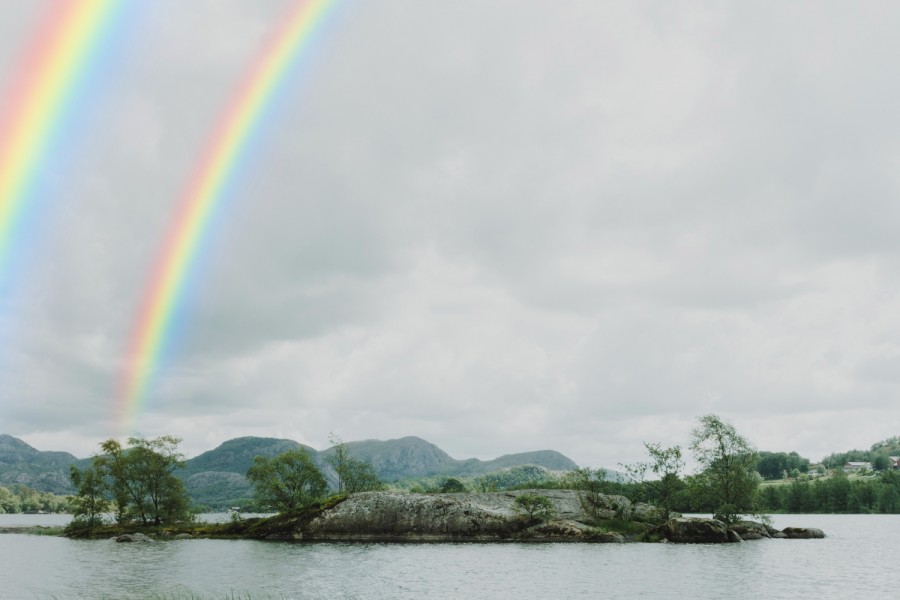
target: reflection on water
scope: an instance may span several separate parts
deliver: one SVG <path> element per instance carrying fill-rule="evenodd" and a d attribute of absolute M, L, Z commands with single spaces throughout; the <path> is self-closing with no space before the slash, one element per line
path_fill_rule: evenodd
<path fill-rule="evenodd" d="M 132 544 L 10 534 L 0 536 L 0 598 L 140 598 L 182 593 L 214 598 L 250 593 L 253 598 L 491 598 L 515 596 L 521 598 L 576 597 L 651 598 L 895 598 L 887 571 L 895 546 L 891 531 L 898 531 L 900 516 L 777 515 L 774 525 L 820 526 L 829 536 L 823 540 L 766 540 L 735 545 L 682 546 L 659 544 L 598 545 L 576 544 L 394 544 L 296 544 L 239 540 L 193 540 Z"/>
<path fill-rule="evenodd" d="M 69 514 L 0 514 L 0 527 L 23 526 L 66 526 L 73 517 Z M 228 522 L 232 517 L 232 513 L 200 513 L 195 516 L 195 521 L 209 523 L 221 523 Z M 271 513 L 238 513 L 241 518 L 247 518 L 271 516 Z M 109 514 L 105 519 L 110 521 L 114 518 Z"/>

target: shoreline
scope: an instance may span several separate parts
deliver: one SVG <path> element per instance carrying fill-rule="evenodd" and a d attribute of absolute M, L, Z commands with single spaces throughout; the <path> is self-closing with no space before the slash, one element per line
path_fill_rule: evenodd
<path fill-rule="evenodd" d="M 239 519 L 223 523 L 186 524 L 160 527 L 121 526 L 103 526 L 90 531 L 68 531 L 66 535 L 79 538 L 114 538 L 123 542 L 156 539 L 249 539 L 298 542 L 367 543 L 622 543 L 645 542 L 702 543 L 729 543 L 772 538 L 820 538 L 825 536 L 819 529 L 789 527 L 779 531 L 762 523 L 744 521 L 729 525 L 711 518 L 678 516 L 660 524 L 655 507 L 640 503 L 634 504 L 622 496 L 598 495 L 589 502 L 574 490 L 518 490 L 508 492 L 437 494 L 402 494 L 394 492 L 370 492 L 334 497 L 294 513 L 264 518 Z M 537 494 L 546 499 L 551 508 L 545 515 L 524 513 L 519 498 Z"/>

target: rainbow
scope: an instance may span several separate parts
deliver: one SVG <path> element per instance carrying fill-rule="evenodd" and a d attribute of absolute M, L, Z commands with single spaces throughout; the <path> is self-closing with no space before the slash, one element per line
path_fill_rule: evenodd
<path fill-rule="evenodd" d="M 71 123 L 78 118 L 77 106 L 93 73 L 108 54 L 108 46 L 129 2 L 114 0 L 53 0 L 49 5 L 3 96 L 3 104 L 0 108 L 0 298 L 6 297 L 13 278 L 13 272 L 24 264 L 21 251 L 28 231 L 41 212 L 42 196 L 47 184 L 43 171 L 61 145 Z"/>
<path fill-rule="evenodd" d="M 180 204 L 158 258 L 134 328 L 117 402 L 120 426 L 127 432 L 135 419 L 154 372 L 158 370 L 176 326 L 176 316 L 205 239 L 236 178 L 236 172 L 247 155 L 250 140 L 261 126 L 269 109 L 291 70 L 292 66 L 316 38 L 337 0 L 300 0 L 295 4 L 248 71 L 221 117 L 180 200 Z"/>

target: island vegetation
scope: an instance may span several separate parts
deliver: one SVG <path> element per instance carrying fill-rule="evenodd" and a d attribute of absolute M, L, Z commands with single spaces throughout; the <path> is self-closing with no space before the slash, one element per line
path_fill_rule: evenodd
<path fill-rule="evenodd" d="M 900 474 L 889 457 L 898 452 L 898 438 L 875 445 L 870 455 L 853 452 L 829 457 L 828 466 L 814 465 L 794 452 L 759 452 L 730 424 L 711 414 L 699 418 L 685 450 L 645 441 L 647 460 L 621 466 L 619 472 L 583 467 L 560 471 L 536 465 L 517 465 L 474 476 L 429 476 L 383 482 L 372 462 L 354 454 L 353 447 L 332 434 L 333 449 L 318 455 L 297 444 L 286 444 L 278 454 L 247 457 L 245 477 L 251 490 L 228 524 L 211 525 L 193 521 L 199 508 L 184 486 L 185 461 L 176 438 L 167 435 L 156 439 L 130 438 L 125 446 L 115 440 L 105 440 L 96 456 L 69 469 L 75 493 L 65 497 L 20 486 L 0 487 L 0 509 L 4 512 L 71 512 L 74 516 L 66 534 L 81 537 L 107 537 L 128 531 L 221 537 L 254 537 L 274 539 L 331 539 L 338 530 L 345 539 L 353 539 L 353 532 L 390 539 L 405 527 L 421 528 L 423 539 L 440 538 L 427 516 L 428 511 L 460 512 L 490 521 L 492 512 L 507 515 L 499 522 L 483 523 L 463 533 L 481 539 L 597 539 L 596 535 L 616 533 L 627 539 L 657 539 L 670 535 L 658 528 L 687 512 L 710 513 L 726 527 L 718 536 L 739 531 L 748 517 L 765 524 L 766 514 L 776 512 L 900 512 Z M 359 515 L 372 508 L 358 505 L 363 500 L 379 507 L 382 521 L 374 531 Z M 865 467 L 849 474 L 834 466 L 846 458 L 866 458 Z M 278 513 L 269 519 L 242 518 L 240 509 Z M 687 452 L 701 468 L 694 474 L 684 474 Z M 406 525 L 401 513 L 418 513 L 422 523 Z M 323 519 L 330 520 L 332 530 L 322 529 Z M 443 523 L 444 532 L 460 525 Z"/>
<path fill-rule="evenodd" d="M 595 541 L 655 540 L 732 542 L 740 534 L 767 537 L 777 533 L 756 522 L 748 533 L 745 515 L 760 516 L 757 491 L 761 478 L 755 469 L 759 458 L 749 442 L 715 414 L 699 418 L 689 448 L 701 469 L 696 475 L 683 476 L 684 463 L 681 448 L 645 443 L 650 460 L 625 467 L 630 480 L 612 480 L 604 469 L 581 468 L 539 479 L 528 479 L 548 472 L 522 467 L 476 478 L 468 484 L 449 476 L 434 487 L 394 491 L 378 478 L 372 463 L 353 457 L 341 439 L 333 436 L 334 448 L 326 460 L 337 476 L 331 486 L 311 455 L 302 447 L 291 448 L 274 456 L 256 456 L 246 472 L 257 506 L 277 512 L 273 518 L 242 519 L 236 512 L 229 523 L 215 525 L 192 523 L 186 491 L 174 472 L 185 465 L 176 438 L 165 436 L 155 439 L 129 438 L 127 447 L 108 439 L 87 468 L 71 467 L 71 479 L 77 491 L 70 503 L 74 518 L 65 533 L 79 537 L 107 537 L 131 532 L 191 536 L 308 540 L 355 540 L 438 541 L 442 540 Z M 713 512 L 714 519 L 678 519 L 677 510 L 684 501 L 693 509 Z M 103 519 L 109 509 L 115 515 L 111 523 Z"/>

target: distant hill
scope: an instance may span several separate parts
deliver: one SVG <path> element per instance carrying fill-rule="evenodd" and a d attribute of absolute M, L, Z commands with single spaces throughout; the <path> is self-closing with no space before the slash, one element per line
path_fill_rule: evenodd
<path fill-rule="evenodd" d="M 253 463 L 255 456 L 274 456 L 296 448 L 303 448 L 309 453 L 332 486 L 336 484 L 337 478 L 333 470 L 322 458 L 316 450 L 292 440 L 254 437 L 242 437 L 226 441 L 215 449 L 203 453 L 187 461 L 185 468 L 175 473 L 184 480 L 187 492 L 195 502 L 214 507 L 223 507 L 241 504 L 252 497 L 252 488 L 244 475 Z"/>
<path fill-rule="evenodd" d="M 558 452 L 547 450 L 507 455 L 488 461 L 476 459 L 456 460 L 437 446 L 418 437 L 410 436 L 404 438 L 389 440 L 368 440 L 346 443 L 349 453 L 355 458 L 371 462 L 379 476 L 384 480 L 390 482 L 401 479 L 437 475 L 448 475 L 469 477 L 487 473 L 510 467 L 526 465 L 537 465 L 552 470 L 571 470 L 577 468 L 576 463 Z M 333 447 L 321 453 L 326 456 L 333 452 Z"/>
<path fill-rule="evenodd" d="M 350 455 L 357 459 L 370 462 L 382 480 L 391 481 L 406 477 L 417 477 L 442 472 L 449 474 L 455 474 L 456 462 L 448 454 L 435 445 L 420 438 L 413 436 L 384 441 L 378 440 L 366 440 L 345 443 Z M 333 447 L 322 452 L 323 456 L 330 456 L 334 451 Z"/>
<path fill-rule="evenodd" d="M 436 445 L 417 437 L 412 436 L 391 440 L 365 440 L 346 443 L 350 456 L 371 462 L 380 478 L 388 482 L 417 477 L 440 476 L 472 477 L 517 466 L 532 465 L 555 471 L 566 471 L 578 467 L 572 460 L 555 451 L 546 450 L 507 455 L 488 461 L 475 459 L 459 460 L 451 457 Z M 326 459 L 335 452 L 333 447 L 320 452 L 291 440 L 255 437 L 242 437 L 229 440 L 217 447 L 186 461 L 185 467 L 175 473 L 185 481 L 186 489 L 194 502 L 216 508 L 241 504 L 252 496 L 252 490 L 244 475 L 256 456 L 273 456 L 294 448 L 302 447 L 309 453 L 332 486 L 336 485 L 337 477 Z M 23 441 L 8 435 L 0 435 L 0 485 L 21 483 L 37 490 L 65 494 L 74 492 L 69 480 L 69 465 L 76 464 L 82 469 L 90 463 L 90 458 L 80 459 L 66 452 L 43 452 L 35 449 Z"/>
<path fill-rule="evenodd" d="M 70 493 L 72 489 L 69 479 L 69 465 L 82 463 L 75 456 L 65 452 L 39 451 L 20 439 L 4 434 L 0 434 L 0 484 L 7 487 L 21 484 L 33 489 L 60 494 Z"/>
<path fill-rule="evenodd" d="M 283 439 L 252 437 L 242 437 L 226 441 L 216 448 L 203 453 L 187 461 L 186 467 L 178 474 L 188 476 L 198 473 L 212 471 L 238 473 L 242 475 L 251 467 L 255 456 L 274 456 L 291 449 L 302 447 L 313 455 L 317 454 L 316 450 L 292 440 Z"/>

